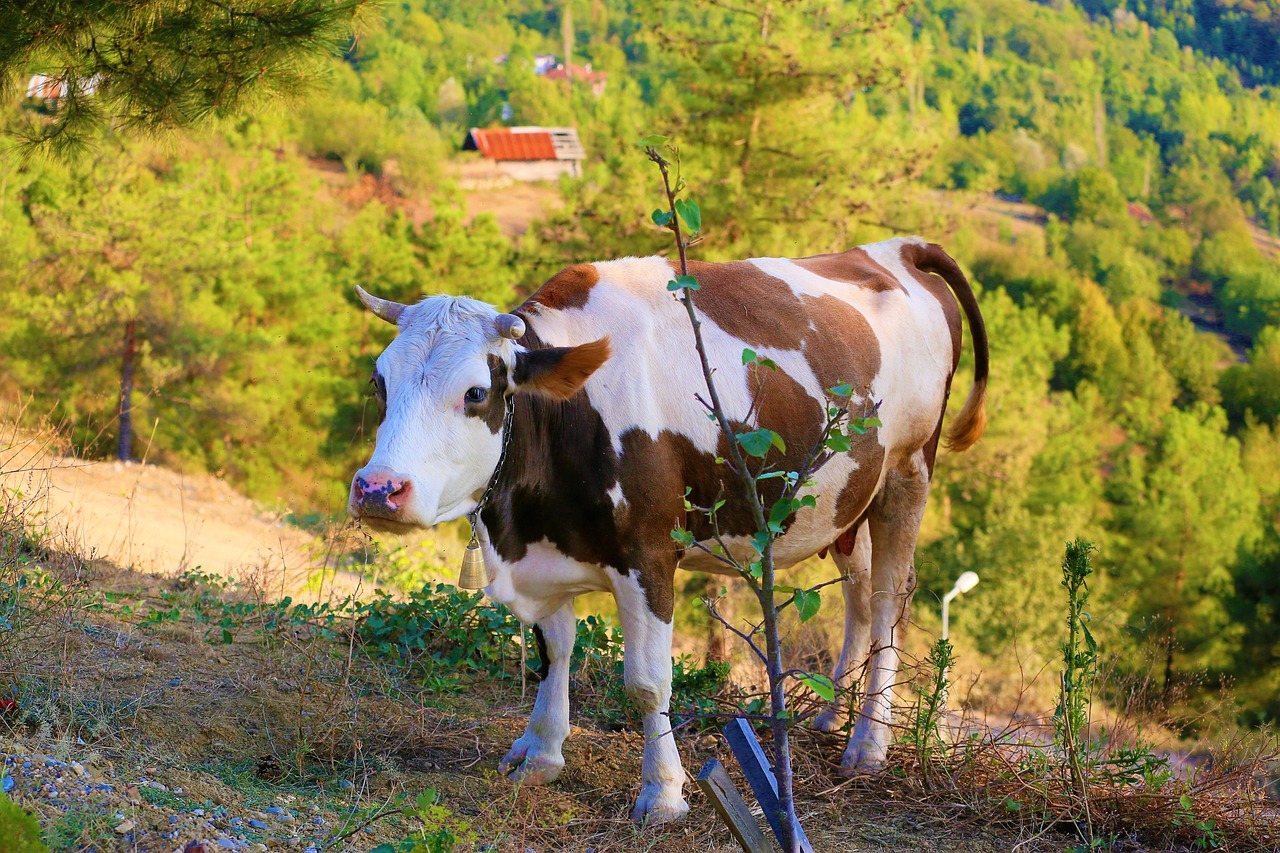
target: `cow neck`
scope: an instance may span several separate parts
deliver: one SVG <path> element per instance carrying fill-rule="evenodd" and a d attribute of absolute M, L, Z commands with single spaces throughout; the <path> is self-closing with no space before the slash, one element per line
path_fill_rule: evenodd
<path fill-rule="evenodd" d="M 508 453 L 509 446 L 513 432 L 513 423 L 515 407 L 513 394 L 505 402 L 505 411 L 502 427 L 502 441 L 499 459 L 476 506 L 468 516 L 472 531 L 472 539 L 477 538 L 475 529 L 483 509 L 488 501 L 500 478 Z"/>
<path fill-rule="evenodd" d="M 602 543 L 615 533 L 613 507 L 606 492 L 617 483 L 618 460 L 603 421 L 584 391 L 567 400 L 552 399 L 533 393 L 516 393 L 509 403 L 520 410 L 514 417 L 506 462 L 500 467 L 490 499 L 480 515 L 493 547 L 505 561 L 522 560 L 528 545 L 545 539 L 564 553 L 589 562 L 614 564 L 614 554 L 581 553 L 581 542 Z M 531 331 L 520 342 L 527 350 L 547 349 L 547 345 Z"/>

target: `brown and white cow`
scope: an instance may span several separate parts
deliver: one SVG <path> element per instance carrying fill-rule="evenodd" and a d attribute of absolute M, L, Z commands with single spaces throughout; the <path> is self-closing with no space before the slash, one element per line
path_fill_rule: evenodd
<path fill-rule="evenodd" d="M 724 465 L 716 465 L 720 436 L 694 395 L 706 392 L 686 313 L 666 287 L 675 274 L 668 259 L 650 257 L 577 265 L 558 273 L 510 315 L 469 298 L 437 296 L 406 306 L 359 293 L 372 312 L 398 326 L 399 334 L 379 358 L 372 380 L 383 416 L 373 457 L 354 477 L 348 510 L 374 527 L 398 530 L 460 518 L 475 508 L 501 459 L 507 406 L 514 406 L 508 452 L 481 513 L 480 538 L 492 574 L 485 592 L 538 630 L 548 664 L 526 729 L 500 764 L 501 771 L 526 784 L 551 783 L 563 769 L 562 743 L 569 733 L 568 679 L 575 632 L 574 598 L 601 589 L 615 595 L 625 638 L 624 687 L 643 713 L 645 744 L 635 819 L 668 820 L 685 814 L 684 773 L 668 723 L 675 569 L 722 571 L 724 566 L 698 549 L 680 550 L 669 534 L 678 525 L 709 541 L 708 519 L 684 508 L 686 486 L 695 507 L 735 492 Z M 913 557 L 951 382 L 962 352 L 961 308 L 969 324 L 975 352 L 975 385 L 946 437 L 951 450 L 965 450 L 983 434 L 988 360 L 985 328 L 973 294 L 957 264 L 940 247 L 909 237 L 810 258 L 690 264 L 701 286 L 694 297 L 722 402 L 731 419 L 780 432 L 788 450 L 776 467 L 792 471 L 819 438 L 830 388 L 847 383 L 855 389 L 851 410 L 876 406 L 882 424 L 816 470 L 816 507 L 801 509 L 774 547 L 779 568 L 829 549 L 845 581 L 846 636 L 835 676 L 839 682 L 871 655 L 865 700 L 842 762 L 846 772 L 880 766 L 885 759 L 899 646 L 914 585 Z M 732 499 L 719 513 L 720 530 L 745 543 L 754 531 L 747 513 Z M 747 347 L 776 363 L 777 371 L 741 363 Z M 839 727 L 839 712 L 831 707 L 815 723 L 828 731 Z"/>

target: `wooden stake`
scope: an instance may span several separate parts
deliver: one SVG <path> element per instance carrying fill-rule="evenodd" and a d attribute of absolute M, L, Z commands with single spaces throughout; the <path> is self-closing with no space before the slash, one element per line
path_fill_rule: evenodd
<path fill-rule="evenodd" d="M 718 759 L 712 758 L 704 766 L 697 777 L 697 783 L 745 853 L 772 853 L 774 849 L 760 828 L 727 772 Z"/>
<path fill-rule="evenodd" d="M 736 717 L 725 726 L 724 733 L 735 756 L 776 837 L 781 841 L 782 835 L 782 816 L 779 804 L 777 785 L 771 766 L 758 740 L 746 720 Z M 812 846 L 797 821 L 798 845 L 801 853 L 813 853 Z"/>

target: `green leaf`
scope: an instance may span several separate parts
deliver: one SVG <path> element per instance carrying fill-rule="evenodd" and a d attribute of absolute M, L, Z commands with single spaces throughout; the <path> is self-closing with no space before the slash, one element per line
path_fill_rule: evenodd
<path fill-rule="evenodd" d="M 684 223 L 690 234 L 695 234 L 700 231 L 702 223 L 700 209 L 695 201 L 691 200 L 677 199 L 674 204 L 675 210 L 680 219 Z"/>
<path fill-rule="evenodd" d="M 694 536 L 690 531 L 680 528 L 674 528 L 670 534 L 672 539 L 683 547 L 689 547 L 693 545 L 694 541 Z"/>
<path fill-rule="evenodd" d="M 694 276 L 687 275 L 681 275 L 666 284 L 668 291 L 689 290 L 696 290 L 700 289 L 700 285 Z"/>
<path fill-rule="evenodd" d="M 842 453 L 851 451 L 851 442 L 849 436 L 842 432 L 835 430 L 830 433 L 824 443 L 827 448 L 836 453 Z"/>
<path fill-rule="evenodd" d="M 644 137 L 638 144 L 640 148 L 655 148 L 662 145 L 667 141 L 667 137 L 655 134 Z"/>
<path fill-rule="evenodd" d="M 840 397 L 850 397 L 853 392 L 852 385 L 845 383 L 827 389 L 832 395 Z"/>
<path fill-rule="evenodd" d="M 784 531 L 783 524 L 792 514 L 794 510 L 790 501 L 780 501 L 771 506 L 768 522 L 769 529 L 773 532 L 781 534 Z"/>
<path fill-rule="evenodd" d="M 673 217 L 673 213 L 669 210 L 665 211 L 661 209 L 655 209 L 651 215 L 651 219 L 656 225 L 664 227 L 670 223 Z"/>
<path fill-rule="evenodd" d="M 1096 641 L 1089 630 L 1087 626 L 1082 623 L 1081 626 L 1087 649 L 1092 654 L 1096 655 L 1097 649 L 1097 645 Z"/>
<path fill-rule="evenodd" d="M 815 495 L 811 494 L 807 494 L 795 501 L 796 509 L 807 507 L 810 508 L 815 508 L 817 504 L 817 499 Z"/>
<path fill-rule="evenodd" d="M 232 632 L 224 628 L 221 632 L 221 639 L 223 644 L 233 644 L 234 638 Z"/>
<path fill-rule="evenodd" d="M 752 544 L 758 554 L 762 555 L 771 538 L 768 531 L 757 531 L 752 540 Z"/>
<path fill-rule="evenodd" d="M 799 619 L 802 623 L 807 621 L 817 614 L 821 606 L 821 596 L 817 590 L 806 590 L 798 588 L 794 591 L 794 601 Z"/>
<path fill-rule="evenodd" d="M 749 348 L 744 348 L 741 355 L 743 365 L 754 363 L 757 361 L 758 357 L 755 351 Z"/>
<path fill-rule="evenodd" d="M 835 690 L 833 682 L 828 676 L 804 673 L 798 675 L 797 679 L 824 700 L 830 702 L 835 700 Z"/>
<path fill-rule="evenodd" d="M 749 455 L 757 457 L 764 457 L 772 446 L 776 446 L 775 441 L 778 437 L 771 430 L 763 429 L 742 433 L 736 435 L 738 442 Z"/>

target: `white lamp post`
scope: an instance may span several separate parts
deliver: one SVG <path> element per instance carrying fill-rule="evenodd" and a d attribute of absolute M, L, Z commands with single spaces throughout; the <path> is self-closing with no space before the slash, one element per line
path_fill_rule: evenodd
<path fill-rule="evenodd" d="M 975 572 L 967 571 L 960 575 L 952 589 L 942 598 L 942 630 L 941 635 L 942 639 L 948 639 L 949 633 L 949 605 L 952 600 L 961 594 L 971 591 L 979 583 L 979 577 Z"/>

